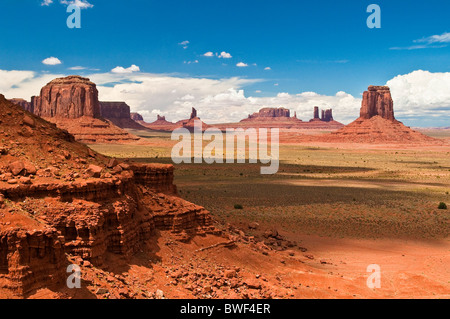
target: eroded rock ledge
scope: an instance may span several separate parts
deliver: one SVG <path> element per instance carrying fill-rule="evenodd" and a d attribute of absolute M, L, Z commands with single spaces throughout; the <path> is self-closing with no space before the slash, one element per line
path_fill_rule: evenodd
<path fill-rule="evenodd" d="M 111 178 L 96 178 L 60 183 L 56 182 L 52 183 L 35 181 L 31 184 L 10 185 L 2 182 L 0 187 L 2 211 L 12 216 L 20 214 L 25 218 L 32 218 L 37 224 L 21 228 L 2 225 L 0 232 L 0 288 L 11 290 L 12 293 L 24 296 L 43 286 L 62 283 L 68 275 L 64 272 L 68 264 L 66 254 L 80 257 L 100 268 L 103 264 L 103 255 L 108 252 L 130 256 L 139 250 L 145 241 L 156 235 L 155 230 L 171 231 L 178 240 L 187 241 L 195 234 L 215 233 L 209 213 L 204 208 L 186 201 L 176 196 L 176 188 L 173 184 L 173 166 L 154 164 L 126 164 L 124 170 Z"/>

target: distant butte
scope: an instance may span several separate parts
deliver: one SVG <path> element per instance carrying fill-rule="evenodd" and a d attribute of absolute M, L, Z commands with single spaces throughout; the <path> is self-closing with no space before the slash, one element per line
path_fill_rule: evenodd
<path fill-rule="evenodd" d="M 128 129 L 147 130 L 147 128 L 141 125 L 132 119 L 130 111 L 130 106 L 123 102 L 100 102 L 101 112 L 101 116 L 106 119 L 110 121 L 115 125 L 121 128 Z"/>
<path fill-rule="evenodd" d="M 426 143 L 435 144 L 440 144 L 442 141 L 433 138 L 411 129 L 395 119 L 394 115 L 393 102 L 389 87 L 385 86 L 369 86 L 367 91 L 364 92 L 360 112 L 360 117 L 353 122 L 335 132 L 319 137 L 320 141 L 329 142 L 372 143 L 377 144 L 383 143 L 420 144 Z"/>

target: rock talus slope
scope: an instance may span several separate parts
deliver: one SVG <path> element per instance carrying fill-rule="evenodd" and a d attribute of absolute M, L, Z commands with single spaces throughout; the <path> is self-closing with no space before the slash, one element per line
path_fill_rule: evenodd
<path fill-rule="evenodd" d="M 43 287 L 63 285 L 67 276 L 66 268 L 76 256 L 100 268 L 105 262 L 104 257 L 106 252 L 126 256 L 132 255 L 143 248 L 144 243 L 163 230 L 171 232 L 174 238 L 184 241 L 196 234 L 215 231 L 208 211 L 201 207 L 183 200 L 176 195 L 176 188 L 173 184 L 173 165 L 126 163 L 97 154 L 86 146 L 74 140 L 73 136 L 42 119 L 37 117 L 8 101 L 0 94 L 0 134 L 1 138 L 0 155 L 0 293 L 12 296 L 26 296 Z"/>

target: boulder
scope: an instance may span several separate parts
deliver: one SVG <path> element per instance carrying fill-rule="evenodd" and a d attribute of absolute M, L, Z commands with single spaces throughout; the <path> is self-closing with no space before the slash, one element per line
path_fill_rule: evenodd
<path fill-rule="evenodd" d="M 11 173 L 15 176 L 19 175 L 24 171 L 25 167 L 24 163 L 20 161 L 16 161 L 9 164 L 9 169 Z"/>
<path fill-rule="evenodd" d="M 99 178 L 101 177 L 102 169 L 103 171 L 102 167 L 95 165 L 91 164 L 86 171 L 86 172 L 90 177 Z"/>

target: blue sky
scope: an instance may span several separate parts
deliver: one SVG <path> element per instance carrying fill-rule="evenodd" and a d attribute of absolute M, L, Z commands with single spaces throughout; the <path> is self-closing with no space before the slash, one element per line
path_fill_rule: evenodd
<path fill-rule="evenodd" d="M 1 20 L 0 70 L 32 71 L 34 80 L 44 74 L 66 75 L 76 73 L 83 75 L 108 74 L 118 65 L 125 69 L 135 64 L 140 70 L 132 74 L 154 74 L 179 78 L 217 80 L 234 78 L 242 81 L 230 85 L 239 92 L 242 88 L 245 97 L 261 98 L 262 104 L 282 93 L 293 95 L 310 92 L 333 97 L 338 91 L 343 91 L 358 99 L 369 84 L 384 84 L 399 75 L 407 75 L 416 70 L 447 74 L 450 70 L 450 39 L 445 36 L 450 30 L 449 18 L 450 2 L 433 0 L 425 1 L 376 0 L 366 1 L 276 1 L 230 0 L 225 2 L 196 0 L 143 1 L 133 0 L 122 1 L 88 0 L 92 7 L 81 10 L 82 29 L 69 29 L 66 25 L 66 5 L 57 0 L 47 5 L 42 5 L 43 0 L 2 0 L 0 4 Z M 449 118 L 408 115 L 407 105 L 400 105 L 406 124 L 444 125 Z M 162 104 L 152 105 L 150 96 L 148 101 L 124 97 L 136 110 L 143 111 L 150 117 L 159 111 L 172 112 Z M 376 2 L 381 8 L 381 29 L 368 29 L 366 6 Z M 57 65 L 46 65 L 41 62 L 48 57 L 57 57 L 62 63 Z M 446 111 L 450 110 L 450 100 L 447 95 L 442 101 L 435 101 Z M 195 98 L 181 100 L 201 103 L 195 94 L 185 94 Z M 140 80 L 122 77 L 113 81 L 131 82 Z M 224 51 L 232 58 L 216 57 Z M 355 118 L 358 114 L 345 114 L 345 119 Z M 353 112 L 353 107 L 349 109 L 342 108 L 342 112 Z M 82 70 L 69 70 L 76 66 L 83 66 Z M 213 52 L 213 57 L 203 56 L 207 52 Z M 238 68 L 240 61 L 248 66 Z M 443 36 L 431 41 L 431 36 Z M 188 45 L 181 45 L 182 41 L 189 41 Z M 180 105 L 187 109 L 188 102 Z M 246 106 L 244 113 L 250 111 Z"/>

